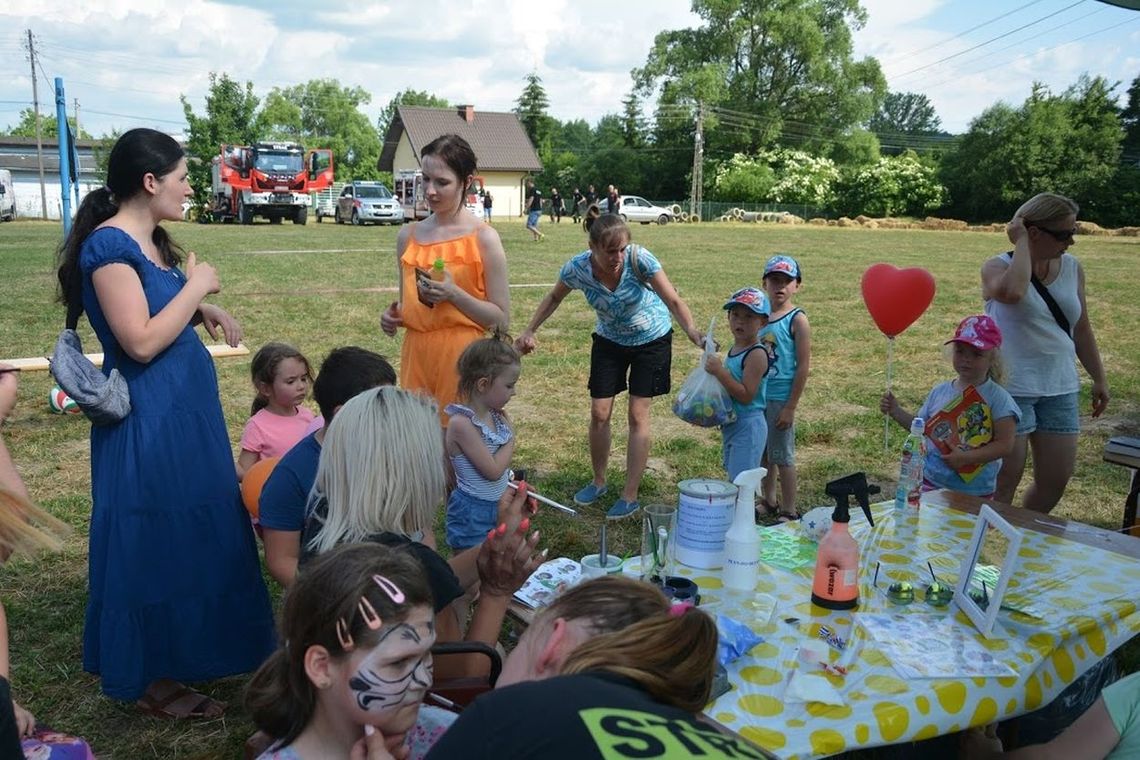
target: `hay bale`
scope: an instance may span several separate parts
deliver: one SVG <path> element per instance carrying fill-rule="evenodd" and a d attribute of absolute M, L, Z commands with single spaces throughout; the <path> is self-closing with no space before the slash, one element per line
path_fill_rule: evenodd
<path fill-rule="evenodd" d="M 789 213 L 784 215 L 779 218 L 779 223 L 786 224 L 801 224 L 805 221 L 802 218 L 795 215 Z"/>
<path fill-rule="evenodd" d="M 842 227 L 849 227 L 856 226 L 856 223 L 851 219 L 847 217 L 843 216 L 838 219 L 837 226 Z"/>
<path fill-rule="evenodd" d="M 826 218 L 815 217 L 808 220 L 806 224 L 817 226 L 826 226 L 828 222 Z"/>
<path fill-rule="evenodd" d="M 878 229 L 879 225 L 877 221 L 873 219 L 868 219 L 863 223 L 863 227 L 867 229 Z"/>
<path fill-rule="evenodd" d="M 833 219 L 828 219 L 826 223 L 827 223 L 827 226 L 832 227 L 839 226 L 838 221 Z"/>
<path fill-rule="evenodd" d="M 1085 221 L 1077 221 L 1076 226 L 1077 234 L 1083 235 L 1102 236 L 1107 236 L 1112 234 L 1112 232 L 1094 223 Z"/>
<path fill-rule="evenodd" d="M 1140 237 L 1140 227 L 1129 226 L 1120 228 L 1116 231 L 1119 236 L 1134 237 Z"/>
<path fill-rule="evenodd" d="M 930 230 L 952 230 L 965 231 L 968 225 L 966 221 L 954 219 L 943 219 L 935 217 L 927 217 L 921 222 L 920 228 Z"/>
<path fill-rule="evenodd" d="M 861 225 L 866 225 L 867 221 L 868 222 L 872 220 L 870 218 L 862 214 L 856 216 L 854 221 Z"/>

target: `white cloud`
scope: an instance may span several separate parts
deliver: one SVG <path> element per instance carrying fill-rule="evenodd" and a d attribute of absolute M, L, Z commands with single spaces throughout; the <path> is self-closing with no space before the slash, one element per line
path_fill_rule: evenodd
<path fill-rule="evenodd" d="M 369 90 L 373 101 L 364 110 L 373 118 L 398 91 L 411 87 L 484 110 L 510 110 L 521 91 L 527 74 L 535 70 L 543 79 L 553 116 L 563 120 L 583 118 L 592 123 L 605 114 L 619 111 L 622 98 L 631 90 L 630 70 L 643 64 L 658 32 L 700 25 L 688 0 L 656 0 L 652 3 L 616 3 L 611 0 L 417 0 L 411 13 L 407 3 L 365 1 L 313 4 L 303 0 L 132 0 L 0 0 L 0 102 L 0 125 L 13 123 L 22 103 L 30 100 L 30 79 L 21 47 L 24 29 L 32 28 L 39 40 L 44 72 L 64 78 L 69 102 L 80 99 L 86 127 L 95 132 L 148 124 L 176 130 L 183 117 L 179 96 L 185 94 L 200 111 L 211 71 L 254 82 L 257 93 L 322 77 Z M 855 34 L 856 55 L 874 55 L 883 62 L 892 89 L 926 91 L 948 129 L 959 130 L 997 98 L 1020 104 L 1035 78 L 1060 91 L 1085 70 L 1127 83 L 1137 74 L 1140 24 L 1047 51 L 1071 38 L 1131 18 L 1128 11 L 1090 3 L 1076 10 L 1091 18 L 1040 38 L 984 59 L 990 46 L 907 77 L 898 75 L 970 46 L 1018 23 L 1015 17 L 948 42 L 956 33 L 1005 12 L 1005 5 L 984 0 L 863 0 L 869 23 Z M 1068 0 L 1046 0 L 1031 10 L 1043 15 L 1068 4 Z M 41 79 L 41 99 L 50 111 L 50 85 Z M 1041 27 L 1066 23 L 1067 16 L 1060 16 Z M 129 114 L 130 118 L 95 113 Z"/>

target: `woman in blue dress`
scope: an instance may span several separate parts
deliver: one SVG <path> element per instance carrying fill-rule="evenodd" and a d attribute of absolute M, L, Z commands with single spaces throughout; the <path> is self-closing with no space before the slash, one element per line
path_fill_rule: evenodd
<path fill-rule="evenodd" d="M 94 427 L 91 434 L 92 514 L 89 541 L 89 591 L 84 634 L 84 670 L 101 676 L 103 693 L 118 700 L 136 700 L 142 710 L 165 717 L 218 717 L 225 706 L 183 684 L 255 670 L 274 648 L 272 614 L 249 521 L 242 507 L 219 397 L 215 367 L 193 326 L 200 320 L 213 338 L 221 331 L 231 346 L 241 339 L 241 329 L 228 313 L 202 299 L 221 288 L 214 268 L 184 254 L 158 222 L 181 219 L 183 201 L 191 195 L 185 154 L 173 138 L 151 129 L 135 129 L 122 134 L 109 155 L 107 186 L 87 195 L 60 252 L 60 294 L 72 325 L 84 310 L 105 352 L 104 373 L 117 367 L 130 385 L 131 413 L 119 423 Z"/>

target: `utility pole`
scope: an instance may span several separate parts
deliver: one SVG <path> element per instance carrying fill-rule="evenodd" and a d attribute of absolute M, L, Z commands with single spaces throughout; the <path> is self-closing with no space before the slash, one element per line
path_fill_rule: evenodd
<path fill-rule="evenodd" d="M 80 139 L 80 128 L 79 119 L 80 105 L 77 97 L 74 100 L 74 109 L 75 131 L 75 138 L 76 140 Z"/>
<path fill-rule="evenodd" d="M 692 173 L 690 212 L 690 218 L 698 218 L 703 206 L 703 104 L 698 104 L 694 138 L 694 155 Z"/>
<path fill-rule="evenodd" d="M 27 40 L 28 58 L 30 63 L 33 91 L 33 104 L 35 119 L 38 169 L 41 195 L 42 215 L 45 220 L 48 218 L 44 169 L 41 124 L 39 108 L 34 41 L 31 29 L 27 29 Z"/>

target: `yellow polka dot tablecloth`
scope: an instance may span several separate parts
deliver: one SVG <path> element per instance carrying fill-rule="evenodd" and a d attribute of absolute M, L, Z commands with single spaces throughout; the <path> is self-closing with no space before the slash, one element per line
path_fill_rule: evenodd
<path fill-rule="evenodd" d="M 954 584 L 975 525 L 975 515 L 927 503 L 918 510 L 896 510 L 890 501 L 873 506 L 874 528 L 858 510 L 852 510 L 851 533 L 861 545 L 860 603 L 857 610 L 837 612 L 811 605 L 812 549 L 797 523 L 760 530 L 764 536 L 786 531 L 771 544 L 797 545 L 770 563 L 762 563 L 754 594 L 737 595 L 724 589 L 718 571 L 679 567 L 678 572 L 699 584 L 703 609 L 735 618 L 763 637 L 763 642 L 727 667 L 732 688 L 705 709 L 709 717 L 786 760 L 828 756 L 852 749 L 921 740 L 1020 715 L 1046 705 L 1079 676 L 1140 631 L 1137 588 L 1140 560 L 1025 529 L 1017 563 L 999 613 L 1000 638 L 983 639 L 954 605 L 939 610 L 922 602 L 922 592 L 929 580 L 928 561 L 943 583 Z M 906 678 L 893 667 L 888 651 L 857 622 L 860 615 L 936 615 L 965 629 L 968 641 L 1011 676 L 993 677 Z M 798 660 L 801 644 L 821 640 L 820 629 L 832 633 L 832 644 L 822 646 L 830 664 L 846 666 L 846 675 Z M 825 701 L 799 701 L 788 686 L 793 677 L 811 671 L 810 683 L 824 680 L 833 688 Z M 902 607 L 890 603 L 884 591 L 894 581 L 911 581 L 919 599 Z M 846 644 L 842 650 L 834 646 L 836 637 Z M 879 565 L 878 585 L 871 585 Z"/>

